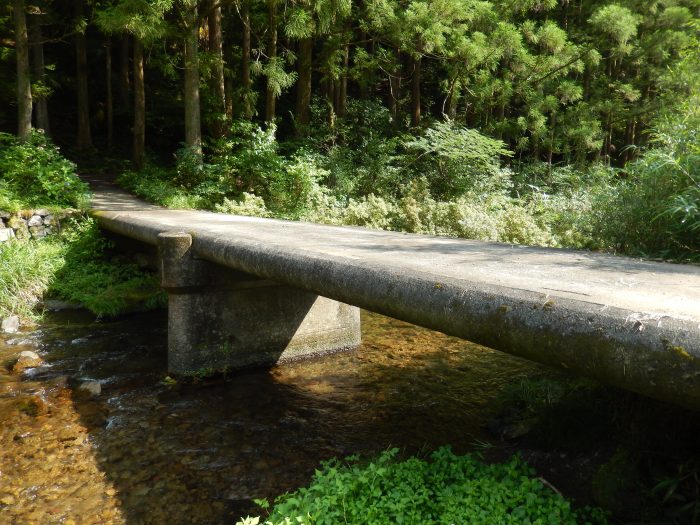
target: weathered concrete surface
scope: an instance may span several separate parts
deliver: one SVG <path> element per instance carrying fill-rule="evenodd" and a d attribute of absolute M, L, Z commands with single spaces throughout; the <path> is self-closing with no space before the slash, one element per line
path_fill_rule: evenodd
<path fill-rule="evenodd" d="M 126 211 L 95 211 L 95 215 L 104 228 L 154 245 L 160 232 L 183 230 L 193 236 L 192 252 L 199 258 L 453 335 L 546 364 L 557 366 L 641 393 L 700 409 L 700 267 L 651 262 L 587 252 L 526 247 L 341 227 L 335 227 L 198 212 L 157 209 Z"/>
<path fill-rule="evenodd" d="M 158 235 L 162 285 L 168 292 L 169 329 L 168 334 L 168 370 L 180 374 L 238 369 L 253 366 L 264 366 L 357 347 L 361 340 L 359 308 L 331 300 L 303 290 L 265 280 L 193 257 L 191 252 L 192 238 L 187 233 L 168 232 Z"/>

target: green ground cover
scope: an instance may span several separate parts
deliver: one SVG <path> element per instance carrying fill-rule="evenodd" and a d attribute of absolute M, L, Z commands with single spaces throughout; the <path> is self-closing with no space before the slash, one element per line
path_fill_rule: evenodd
<path fill-rule="evenodd" d="M 447 447 L 442 447 L 424 459 L 413 457 L 401 460 L 397 457 L 398 449 L 389 450 L 372 461 L 361 461 L 355 456 L 342 461 L 335 459 L 322 464 L 309 486 L 277 498 L 263 523 L 270 525 L 313 524 L 384 525 L 407 524 L 433 525 L 453 523 L 479 525 L 511 524 L 572 525 L 587 523 L 606 524 L 608 519 L 601 510 L 588 508 L 576 510 L 560 495 L 545 485 L 525 463 L 516 456 L 504 463 L 487 464 L 474 455 L 456 455 Z M 257 517 L 247 517 L 237 525 L 254 525 L 263 522 Z M 266 501 L 260 501 L 264 508 L 270 507 Z"/>

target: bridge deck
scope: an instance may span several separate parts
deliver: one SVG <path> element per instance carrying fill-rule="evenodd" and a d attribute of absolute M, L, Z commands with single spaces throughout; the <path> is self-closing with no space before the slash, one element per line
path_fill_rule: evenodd
<path fill-rule="evenodd" d="M 127 199 L 121 204 L 113 196 L 95 204 L 95 214 L 103 228 L 155 245 L 159 232 L 183 231 L 193 234 L 193 250 L 198 257 L 252 274 L 293 285 L 341 301 L 451 334 L 543 363 L 562 367 L 643 393 L 700 408 L 700 267 L 651 262 L 589 252 L 517 246 L 344 227 L 337 227 L 191 211 L 142 208 Z"/>

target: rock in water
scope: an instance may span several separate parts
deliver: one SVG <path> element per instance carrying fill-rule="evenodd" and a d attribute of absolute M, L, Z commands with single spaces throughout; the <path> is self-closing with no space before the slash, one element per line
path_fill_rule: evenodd
<path fill-rule="evenodd" d="M 39 355 L 32 351 L 24 351 L 19 354 L 17 361 L 16 361 L 12 369 L 14 373 L 20 373 L 29 368 L 37 367 L 43 364 L 43 361 Z"/>
<path fill-rule="evenodd" d="M 88 381 L 85 381 L 79 385 L 78 390 L 82 392 L 86 393 L 92 396 L 96 396 L 100 395 L 101 391 L 101 384 L 97 381 L 92 380 Z"/>
<path fill-rule="evenodd" d="M 1 324 L 1 328 L 3 332 L 10 333 L 14 333 L 18 332 L 20 324 L 19 317 L 17 316 L 11 316 L 4 319 Z"/>

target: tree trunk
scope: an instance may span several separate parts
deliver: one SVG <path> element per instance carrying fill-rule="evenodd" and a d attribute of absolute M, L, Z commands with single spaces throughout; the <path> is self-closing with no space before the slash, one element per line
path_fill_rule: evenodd
<path fill-rule="evenodd" d="M 340 78 L 333 80 L 333 96 L 332 100 L 334 113 L 338 116 L 340 116 L 339 110 L 340 104 L 341 85 Z"/>
<path fill-rule="evenodd" d="M 227 123 L 233 121 L 233 101 L 235 93 L 233 80 L 228 74 L 225 78 L 224 87 L 225 85 L 225 115 Z"/>
<path fill-rule="evenodd" d="M 421 82 L 421 57 L 416 58 L 412 57 L 411 61 L 412 65 L 411 99 L 411 126 L 416 127 L 420 125 L 421 115 L 421 94 L 420 90 Z"/>
<path fill-rule="evenodd" d="M 30 18 L 32 33 L 32 63 L 33 69 L 32 74 L 36 81 L 45 82 L 45 68 L 43 46 L 43 38 L 41 26 L 41 14 L 34 14 Z M 33 97 L 35 116 L 35 123 L 37 128 L 42 129 L 47 136 L 50 136 L 50 125 L 47 99 L 45 95 L 37 96 L 35 93 Z"/>
<path fill-rule="evenodd" d="M 401 98 L 401 71 L 400 54 L 398 50 L 396 50 L 395 61 L 395 68 L 389 74 L 389 107 L 392 118 L 395 124 L 397 124 L 399 120 L 399 102 Z"/>
<path fill-rule="evenodd" d="M 453 78 L 450 83 L 449 91 L 445 102 L 446 108 L 444 112 L 450 120 L 455 121 L 457 114 L 457 109 L 459 98 L 460 93 L 460 89 L 457 84 L 457 80 Z"/>
<path fill-rule="evenodd" d="M 329 127 L 334 128 L 336 119 L 335 106 L 335 90 L 336 84 L 334 80 L 330 78 L 326 82 L 326 95 L 327 103 L 329 111 L 328 112 L 327 122 Z"/>
<path fill-rule="evenodd" d="M 344 48 L 343 63 L 343 69 L 340 77 L 338 95 L 338 104 L 336 109 L 338 116 L 342 117 L 346 114 L 347 100 L 348 70 L 349 64 L 349 44 L 345 44 Z"/>
<path fill-rule="evenodd" d="M 14 16 L 17 77 L 18 136 L 21 141 L 27 140 L 31 131 L 32 101 L 29 60 L 29 51 L 26 21 L 25 5 L 23 0 L 14 0 L 13 6 Z"/>
<path fill-rule="evenodd" d="M 298 54 L 298 74 L 296 104 L 296 117 L 297 133 L 305 136 L 308 132 L 308 126 L 310 123 L 310 110 L 312 86 L 312 78 L 313 42 L 312 38 L 304 38 L 299 41 Z"/>
<path fill-rule="evenodd" d="M 277 7 L 276 0 L 267 0 L 268 12 L 268 26 L 269 33 L 267 47 L 267 55 L 269 60 L 274 60 L 277 56 Z M 274 121 L 276 114 L 276 99 L 273 91 L 268 82 L 266 93 L 265 122 L 270 123 Z"/>
<path fill-rule="evenodd" d="M 125 34 L 121 36 L 120 43 L 119 79 L 118 84 L 119 97 L 121 106 L 125 111 L 129 106 L 130 83 L 129 66 L 129 35 Z"/>
<path fill-rule="evenodd" d="M 209 30 L 209 50 L 214 56 L 214 67 L 212 83 L 215 97 L 216 119 L 213 128 L 213 136 L 220 138 L 225 134 L 225 124 L 227 112 L 227 105 L 224 72 L 223 39 L 222 32 L 222 12 L 220 4 L 217 3 L 209 14 L 208 20 Z"/>
<path fill-rule="evenodd" d="M 184 96 L 185 116 L 185 145 L 196 154 L 201 155 L 201 132 L 199 82 L 200 82 L 198 49 L 198 39 L 197 6 L 193 5 L 190 9 L 185 40 Z"/>
<path fill-rule="evenodd" d="M 242 21 L 243 25 L 242 60 L 241 68 L 242 78 L 243 108 L 243 116 L 247 119 L 251 120 L 253 113 L 253 109 L 250 98 L 251 92 L 250 58 L 251 50 L 251 37 L 250 16 L 249 5 L 246 0 L 243 5 Z"/>
<path fill-rule="evenodd" d="M 77 149 L 83 151 L 92 148 L 92 142 L 90 126 L 90 120 L 88 90 L 88 70 L 85 33 L 79 31 L 75 36 L 76 68 L 77 115 L 77 128 L 76 145 Z M 77 19 L 83 19 L 84 0 L 77 0 L 75 3 L 75 14 Z"/>
<path fill-rule="evenodd" d="M 112 51 L 111 40 L 108 36 L 105 43 L 105 70 L 106 76 L 105 80 L 106 84 L 106 100 L 107 128 L 107 143 L 110 150 L 113 146 L 113 132 L 114 128 L 113 121 L 113 103 L 112 80 L 112 60 L 111 55 Z"/>
<path fill-rule="evenodd" d="M 144 69 L 143 43 L 136 37 L 133 38 L 133 68 L 134 90 L 134 110 L 133 133 L 132 160 L 135 169 L 141 169 L 145 161 L 145 96 Z"/>

